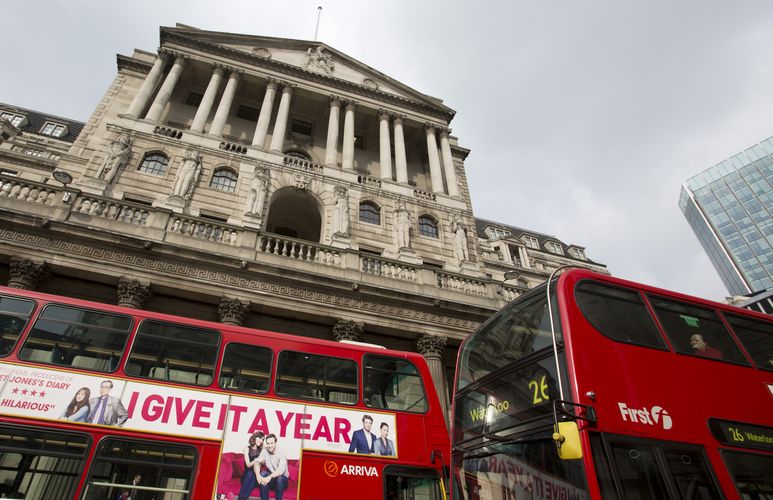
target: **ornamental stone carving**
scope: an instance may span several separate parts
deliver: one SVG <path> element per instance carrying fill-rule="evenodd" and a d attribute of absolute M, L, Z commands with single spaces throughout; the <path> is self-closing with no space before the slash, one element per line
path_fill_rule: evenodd
<path fill-rule="evenodd" d="M 190 199 L 200 175 L 202 166 L 202 155 L 194 151 L 189 151 L 178 170 L 172 190 L 171 195 L 181 197 L 185 199 Z"/>
<path fill-rule="evenodd" d="M 130 308 L 137 309 L 143 308 L 150 294 L 150 285 L 144 284 L 137 280 L 121 277 L 118 282 L 117 291 L 118 300 L 117 305 Z"/>
<path fill-rule="evenodd" d="M 462 222 L 461 218 L 458 216 L 453 216 L 451 223 L 451 229 L 454 236 L 453 245 L 455 259 L 459 262 L 465 261 L 469 261 L 467 233 L 466 228 Z"/>
<path fill-rule="evenodd" d="M 350 218 L 349 199 L 347 189 L 341 186 L 335 187 L 335 204 L 333 212 L 332 227 L 332 235 L 349 236 L 349 231 Z"/>
<path fill-rule="evenodd" d="M 249 311 L 249 303 L 243 302 L 236 298 L 229 298 L 223 297 L 218 307 L 218 311 L 219 321 L 224 324 L 239 326 L 243 325 Z"/>
<path fill-rule="evenodd" d="M 353 341 L 359 341 L 363 331 L 363 325 L 357 323 L 357 322 L 349 320 L 339 319 L 333 327 L 333 336 L 335 340 L 339 342 L 344 340 Z"/>
<path fill-rule="evenodd" d="M 44 262 L 40 263 L 36 263 L 29 259 L 15 257 L 11 257 L 10 264 L 10 278 L 8 282 L 8 287 L 27 290 L 36 290 L 41 281 L 49 275 L 49 270 Z"/>
<path fill-rule="evenodd" d="M 432 335 L 425 335 L 417 340 L 417 351 L 426 358 L 442 358 L 444 354 L 447 340 L 443 337 Z"/>
<path fill-rule="evenodd" d="M 364 78 L 362 82 L 365 86 L 371 89 L 376 90 L 379 88 L 378 83 L 374 80 L 370 78 Z"/>
<path fill-rule="evenodd" d="M 306 191 L 308 189 L 311 179 L 307 176 L 302 174 L 296 173 L 294 177 L 295 188 L 302 191 Z"/>
<path fill-rule="evenodd" d="M 124 167 L 131 153 L 131 149 L 132 139 L 126 134 L 122 134 L 108 146 L 108 154 L 98 172 L 98 179 L 105 181 L 108 185 L 114 180 L 120 169 Z"/>
<path fill-rule="evenodd" d="M 254 171 L 255 176 L 250 185 L 245 207 L 245 215 L 249 215 L 258 218 L 260 217 L 265 204 L 270 176 L 270 171 L 266 168 L 260 167 L 256 167 Z"/>
<path fill-rule="evenodd" d="M 315 69 L 320 70 L 326 74 L 331 75 L 334 71 L 335 67 L 333 59 L 331 55 L 324 52 L 324 50 L 320 45 L 315 48 L 309 48 L 307 51 L 307 58 L 303 69 Z"/>
<path fill-rule="evenodd" d="M 393 212 L 394 220 L 394 236 L 395 244 L 398 249 L 405 248 L 410 248 L 410 231 L 412 223 L 412 217 L 411 213 L 407 208 L 405 204 L 400 204 L 398 208 Z"/>
<path fill-rule="evenodd" d="M 269 49 L 261 47 L 257 47 L 253 49 L 252 48 L 252 53 L 257 56 L 263 58 L 267 59 L 271 59 L 272 55 Z"/>

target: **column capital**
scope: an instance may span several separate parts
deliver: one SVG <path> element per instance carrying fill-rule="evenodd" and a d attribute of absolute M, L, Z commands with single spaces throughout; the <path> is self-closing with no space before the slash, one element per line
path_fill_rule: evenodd
<path fill-rule="evenodd" d="M 118 300 L 117 305 L 130 308 L 141 309 L 147 300 L 150 294 L 150 285 L 142 283 L 138 280 L 125 277 L 121 277 L 118 282 L 117 291 Z"/>
<path fill-rule="evenodd" d="M 38 263 L 26 258 L 12 256 L 10 260 L 10 278 L 7 286 L 11 288 L 30 290 L 35 290 L 42 280 L 46 278 L 50 272 L 45 262 Z"/>
<path fill-rule="evenodd" d="M 292 93 L 293 89 L 297 87 L 297 84 L 296 84 L 282 80 L 279 80 L 278 83 L 281 84 L 283 93 Z"/>
<path fill-rule="evenodd" d="M 350 320 L 340 319 L 333 325 L 333 336 L 335 340 L 339 342 L 344 340 L 355 341 L 359 341 L 365 325 Z"/>
<path fill-rule="evenodd" d="M 443 128 L 437 124 L 429 122 L 425 122 L 424 125 L 426 133 L 432 131 L 430 132 L 436 133 L 439 129 Z"/>
<path fill-rule="evenodd" d="M 265 77 L 267 89 L 276 89 L 278 82 L 277 78 L 271 77 Z"/>
<path fill-rule="evenodd" d="M 442 358 L 444 353 L 447 341 L 446 337 L 444 337 L 433 335 L 425 335 L 418 339 L 416 344 L 418 352 L 426 358 L 434 357 L 435 358 Z"/>
<path fill-rule="evenodd" d="M 226 65 L 224 65 L 224 69 L 228 71 L 230 73 L 230 77 L 240 77 L 240 75 L 244 73 L 244 69 L 232 66 Z"/>
<path fill-rule="evenodd" d="M 440 127 L 439 129 L 440 135 L 441 137 L 445 137 L 448 138 L 452 131 L 450 128 L 446 127 Z"/>
<path fill-rule="evenodd" d="M 407 116 L 402 114 L 396 113 L 392 113 L 391 115 L 392 119 L 395 124 L 400 124 L 402 125 L 404 120 L 408 117 Z"/>
<path fill-rule="evenodd" d="M 231 298 L 223 297 L 218 307 L 218 315 L 220 323 L 237 326 L 243 325 L 249 311 L 249 302 L 244 302 L 236 298 Z"/>
<path fill-rule="evenodd" d="M 334 106 L 340 106 L 342 99 L 341 97 L 330 93 L 329 98 L 331 107 Z"/>
<path fill-rule="evenodd" d="M 191 57 L 188 55 L 175 50 L 169 49 L 160 49 L 160 54 L 163 53 L 166 58 L 173 59 L 176 64 L 183 64 Z"/>
<path fill-rule="evenodd" d="M 379 107 L 378 112 L 379 118 L 383 120 L 387 120 L 391 117 L 393 113 L 386 109 L 380 108 Z"/>
<path fill-rule="evenodd" d="M 345 104 L 347 110 L 351 109 L 354 110 L 354 109 L 358 104 L 358 102 L 352 99 L 342 99 L 342 103 Z"/>
<path fill-rule="evenodd" d="M 211 64 L 213 73 L 217 73 L 221 75 L 222 75 L 227 68 L 225 64 L 217 62 L 215 62 Z"/>

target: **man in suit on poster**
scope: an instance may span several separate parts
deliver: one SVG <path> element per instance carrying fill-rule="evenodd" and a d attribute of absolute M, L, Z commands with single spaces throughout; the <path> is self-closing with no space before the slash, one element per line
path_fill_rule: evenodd
<path fill-rule="evenodd" d="M 373 421 L 372 417 L 368 415 L 364 415 L 362 419 L 363 425 L 363 429 L 357 430 L 352 433 L 350 446 L 348 451 L 358 453 L 369 454 L 373 454 L 373 446 L 377 436 L 370 432 Z"/>
<path fill-rule="evenodd" d="M 100 393 L 99 397 L 89 399 L 89 404 L 91 411 L 88 418 L 88 422 L 96 424 L 122 427 L 128 418 L 127 411 L 118 397 L 108 395 L 113 387 L 112 381 L 108 380 L 103 380 L 100 385 Z"/>

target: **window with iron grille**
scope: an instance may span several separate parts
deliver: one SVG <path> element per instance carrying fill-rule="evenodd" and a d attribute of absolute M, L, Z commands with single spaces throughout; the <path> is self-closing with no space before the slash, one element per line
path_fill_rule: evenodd
<path fill-rule="evenodd" d="M 234 192 L 236 188 L 238 177 L 234 171 L 226 168 L 220 168 L 215 171 L 210 183 L 210 187 L 228 192 Z"/>
<path fill-rule="evenodd" d="M 166 172 L 169 160 L 166 156 L 160 153 L 147 153 L 144 157 L 142 162 L 138 170 L 142 172 L 157 175 L 164 175 Z"/>
<path fill-rule="evenodd" d="M 370 202 L 364 202 L 360 204 L 359 211 L 359 220 L 371 224 L 380 225 L 380 208 L 374 204 Z"/>
<path fill-rule="evenodd" d="M 432 217 L 428 216 L 419 216 L 419 234 L 425 236 L 434 238 L 438 238 L 438 230 L 437 223 Z"/>

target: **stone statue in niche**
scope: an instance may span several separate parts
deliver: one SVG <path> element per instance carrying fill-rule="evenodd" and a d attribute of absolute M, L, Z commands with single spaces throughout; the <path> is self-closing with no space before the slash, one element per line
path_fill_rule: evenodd
<path fill-rule="evenodd" d="M 122 134 L 108 146 L 108 154 L 98 172 L 98 179 L 102 180 L 110 184 L 115 178 L 120 169 L 126 164 L 131 152 L 132 139 L 127 134 Z"/>
<path fill-rule="evenodd" d="M 307 51 L 307 59 L 303 69 L 309 69 L 309 67 L 320 69 L 328 75 L 333 73 L 334 69 L 334 62 L 331 55 L 324 52 L 322 46 L 318 46 L 315 48 L 309 48 Z"/>
<path fill-rule="evenodd" d="M 406 208 L 405 204 L 400 204 L 397 209 L 393 212 L 394 220 L 394 236 L 396 245 L 398 249 L 405 248 L 410 248 L 410 230 L 412 223 L 412 216 L 410 211 Z"/>
<path fill-rule="evenodd" d="M 261 167 L 256 167 L 254 173 L 254 178 L 250 185 L 245 207 L 245 215 L 249 215 L 257 218 L 261 215 L 266 198 L 270 176 L 269 170 Z"/>
<path fill-rule="evenodd" d="M 335 187 L 335 203 L 332 222 L 332 235 L 349 236 L 350 213 L 348 193 L 345 187 Z"/>
<path fill-rule="evenodd" d="M 185 199 L 190 199 L 201 172 L 202 160 L 202 155 L 194 151 L 189 151 L 178 170 L 177 175 L 172 190 L 171 195 L 181 197 Z"/>
<path fill-rule="evenodd" d="M 458 216 L 454 216 L 451 223 L 451 228 L 453 235 L 453 246 L 455 259 L 460 262 L 469 260 L 468 245 L 466 228 L 462 222 L 461 218 Z"/>

